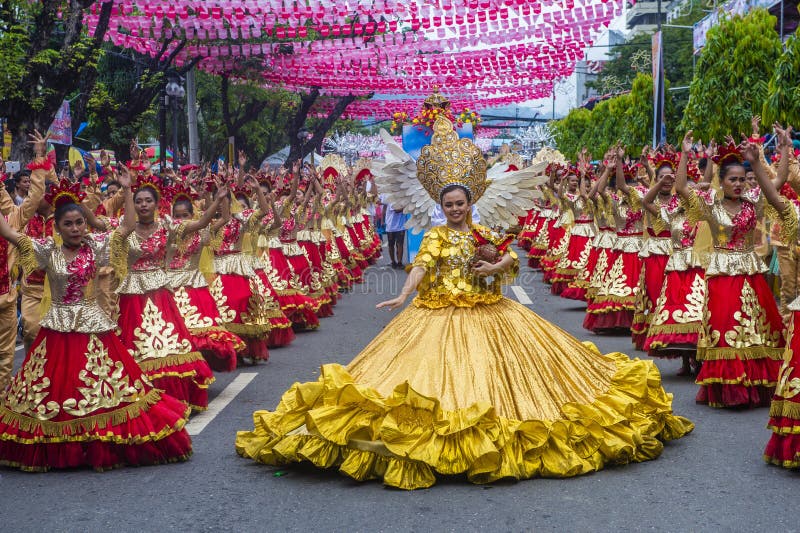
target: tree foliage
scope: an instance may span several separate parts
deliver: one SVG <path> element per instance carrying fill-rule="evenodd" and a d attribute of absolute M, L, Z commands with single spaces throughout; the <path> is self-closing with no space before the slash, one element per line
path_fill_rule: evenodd
<path fill-rule="evenodd" d="M 101 4 L 98 24 L 94 35 L 88 35 L 84 26 L 84 19 L 94 0 L 42 0 L 34 3 L 24 0 L 13 0 L 0 3 L 0 50 L 3 54 L 0 70 L 3 82 L 0 86 L 0 115 L 6 118 L 13 136 L 12 157 L 25 159 L 31 155 L 26 134 L 35 129 L 46 130 L 65 98 L 88 84 L 93 84 L 100 47 L 108 25 L 113 3 L 107 2 Z"/>
<path fill-rule="evenodd" d="M 578 152 L 585 147 L 598 158 L 612 145 L 618 141 L 624 142 L 630 153 L 638 153 L 643 147 L 651 142 L 653 123 L 653 81 L 651 75 L 639 73 L 633 80 L 631 91 L 599 102 L 591 111 L 585 108 L 574 108 L 564 119 L 550 123 L 557 146 L 566 157 L 575 158 Z M 665 112 L 668 116 L 675 109 L 668 90 L 665 94 Z"/>
<path fill-rule="evenodd" d="M 781 44 L 779 36 L 775 30 L 776 19 L 763 9 L 756 9 L 743 17 L 738 15 L 728 18 L 709 30 L 706 43 L 698 62 L 696 74 L 690 88 L 690 98 L 683 118 L 682 129 L 694 129 L 695 138 L 720 140 L 726 135 L 750 131 L 750 120 L 753 115 L 760 114 L 768 95 L 769 82 L 775 64 L 781 54 Z"/>
<path fill-rule="evenodd" d="M 582 107 L 572 109 L 563 119 L 550 122 L 550 126 L 556 146 L 566 157 L 574 159 L 581 148 L 591 143 L 591 139 L 588 138 L 592 128 L 592 111 Z"/>
<path fill-rule="evenodd" d="M 225 81 L 224 77 L 198 71 L 197 76 L 197 99 L 200 112 L 198 123 L 202 157 L 207 160 L 211 160 L 225 153 L 229 135 L 234 137 L 237 148 L 245 151 L 254 163 L 279 150 L 287 144 L 286 124 L 299 100 L 295 94 L 280 90 L 267 90 L 248 80 L 231 80 Z M 223 94 L 227 99 L 227 104 L 223 103 Z"/>
<path fill-rule="evenodd" d="M 650 73 L 652 68 L 649 62 L 643 62 L 639 58 L 651 56 L 652 34 L 637 33 L 624 43 L 611 48 L 608 53 L 609 59 L 604 65 L 596 80 L 586 84 L 602 93 L 607 86 L 618 84 L 623 88 L 630 87 L 638 73 Z M 692 32 L 686 28 L 664 27 L 662 31 L 663 37 L 663 55 L 665 78 L 671 87 L 686 87 L 691 83 L 693 76 L 693 53 Z M 688 90 L 679 90 L 672 93 L 673 104 L 666 114 L 667 125 L 677 125 L 688 101 Z M 671 25 L 691 26 L 706 15 L 703 2 L 693 2 L 689 11 L 671 21 Z M 673 137 L 672 132 L 668 130 L 668 136 Z"/>
<path fill-rule="evenodd" d="M 795 129 L 800 128 L 800 84 L 798 84 L 798 76 L 800 76 L 800 39 L 795 33 L 786 40 L 784 51 L 776 63 L 768 85 L 768 93 L 761 112 L 763 121 L 767 125 L 777 121 L 783 124 L 793 125 Z"/>

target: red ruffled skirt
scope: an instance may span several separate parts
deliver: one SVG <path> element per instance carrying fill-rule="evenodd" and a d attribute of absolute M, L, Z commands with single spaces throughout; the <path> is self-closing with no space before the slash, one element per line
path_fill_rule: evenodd
<path fill-rule="evenodd" d="M 232 273 L 222 274 L 218 273 L 211 285 L 211 291 L 220 315 L 220 323 L 224 329 L 239 336 L 246 344 L 245 355 L 255 360 L 268 360 L 269 356 L 267 339 L 272 329 L 271 319 L 282 316 L 279 308 L 260 278 L 251 279 L 239 274 Z"/>
<path fill-rule="evenodd" d="M 272 328 L 266 341 L 269 348 L 275 348 L 289 345 L 296 337 L 292 327 L 292 323 L 283 311 L 278 304 L 278 298 L 277 293 L 270 281 L 268 276 L 264 269 L 256 268 L 255 271 L 266 290 L 267 300 L 263 307 L 269 311 L 263 311 Z"/>
<path fill-rule="evenodd" d="M 789 331 L 788 349 L 777 380 L 777 386 L 771 403 L 768 427 L 772 432 L 764 453 L 764 457 L 767 462 L 787 468 L 800 468 L 800 384 L 800 336 L 796 334 L 800 329 L 800 311 L 792 311 L 792 321 Z"/>
<path fill-rule="evenodd" d="M 319 318 L 329 317 L 333 315 L 333 305 L 335 305 L 335 298 L 332 296 L 330 288 L 331 284 L 325 271 L 323 259 L 320 252 L 320 248 L 315 242 L 303 240 L 297 242 L 305 252 L 311 269 L 312 279 L 320 288 L 318 297 L 320 305 L 316 313 Z"/>
<path fill-rule="evenodd" d="M 354 243 L 358 246 L 362 256 L 368 265 L 372 264 L 376 261 L 375 254 L 375 242 L 369 234 L 367 221 L 361 220 L 353 223 L 353 229 L 357 239 Z"/>
<path fill-rule="evenodd" d="M 532 243 L 528 252 L 528 265 L 530 268 L 541 269 L 541 261 L 545 255 L 550 245 L 550 234 L 556 220 L 552 218 L 541 217 L 541 224 Z"/>
<path fill-rule="evenodd" d="M 588 256 L 585 267 L 582 270 L 569 284 L 567 288 L 559 295 L 564 298 L 582 301 L 588 301 L 592 278 L 598 263 L 601 252 L 605 257 L 605 249 L 597 247 L 592 243 L 590 243 Z"/>
<path fill-rule="evenodd" d="M 518 237 L 518 246 L 519 246 L 526 251 L 529 251 L 537 233 L 537 231 L 541 224 L 541 218 L 538 211 L 530 210 L 522 225 L 522 229 Z"/>
<path fill-rule="evenodd" d="M 769 405 L 776 383 L 784 353 L 783 323 L 772 293 L 762 274 L 751 275 L 717 276 L 707 278 L 706 316 L 698 343 L 697 359 L 703 363 L 696 380 L 700 388 L 696 398 L 696 402 L 716 407 L 755 407 Z"/>
<path fill-rule="evenodd" d="M 369 215 L 365 214 L 363 217 L 363 229 L 365 237 L 371 244 L 367 259 L 370 264 L 374 264 L 382 255 L 382 242 L 380 237 L 376 231 Z"/>
<path fill-rule="evenodd" d="M 331 303 L 322 286 L 319 276 L 315 271 L 311 263 L 305 254 L 291 255 L 285 254 L 286 258 L 290 265 L 291 270 L 299 279 L 302 286 L 301 292 L 310 300 L 311 308 L 319 317 L 319 310 L 322 305 Z"/>
<path fill-rule="evenodd" d="M 347 270 L 349 278 L 351 279 L 353 283 L 363 283 L 363 269 L 359 266 L 357 258 L 354 258 L 355 249 L 352 253 L 342 236 L 336 236 L 334 240 L 340 256 L 342 263 Z"/>
<path fill-rule="evenodd" d="M 634 314 L 631 329 L 632 340 L 636 350 L 643 350 L 648 333 L 649 322 L 656 302 L 661 293 L 666 265 L 669 259 L 669 255 L 652 254 L 642 259 L 642 269 L 640 273 L 639 288 L 635 304 Z"/>
<path fill-rule="evenodd" d="M 592 263 L 592 257 L 590 257 L 589 267 L 591 271 L 586 292 L 586 298 L 587 304 L 591 304 L 594 300 L 598 292 L 604 287 L 605 283 L 604 277 L 608 269 L 608 265 L 615 260 L 617 252 L 610 248 L 606 248 L 596 247 L 596 254 L 594 263 Z"/>
<path fill-rule="evenodd" d="M 153 385 L 196 410 L 205 410 L 208 405 L 208 387 L 214 380 L 211 368 L 200 353 L 192 349 L 194 339 L 186 326 L 170 291 L 164 287 L 144 294 L 121 294 L 119 298 L 119 337 L 123 345 L 127 348 Z"/>
<path fill-rule="evenodd" d="M 577 276 L 585 268 L 592 246 L 592 238 L 587 236 L 571 234 L 569 238 L 569 243 L 567 249 L 567 253 L 561 259 L 556 267 L 555 272 L 552 278 L 551 293 L 559 296 Z"/>
<path fill-rule="evenodd" d="M 337 284 L 340 290 L 347 290 L 351 288 L 354 282 L 354 280 L 350 271 L 345 264 L 338 250 L 335 238 L 330 241 L 327 241 L 325 245 L 326 249 L 325 257 L 327 258 L 336 276 Z"/>
<path fill-rule="evenodd" d="M 549 243 L 547 252 L 540 261 L 540 265 L 544 273 L 543 280 L 546 283 L 551 283 L 555 274 L 555 270 L 561 258 L 566 252 L 569 241 L 569 237 L 564 227 L 558 227 L 554 225 L 549 232 Z"/>
<path fill-rule="evenodd" d="M 350 256 L 351 258 L 363 272 L 369 265 L 362 251 L 362 240 L 356 231 L 355 225 L 347 224 L 346 230 L 353 246 Z"/>
<path fill-rule="evenodd" d="M 269 252 L 270 263 L 286 288 L 275 288 L 275 290 L 280 308 L 293 325 L 309 328 L 317 327 L 319 322 L 315 312 L 318 304 L 303 292 L 303 284 L 295 274 L 288 259 L 278 247 L 270 247 Z"/>
<path fill-rule="evenodd" d="M 331 301 L 331 306 L 335 306 L 339 297 L 339 286 L 338 275 L 328 254 L 327 242 L 323 240 L 317 244 L 312 244 L 317 248 L 319 256 L 321 259 L 321 268 L 323 285 Z"/>
<path fill-rule="evenodd" d="M 186 405 L 157 389 L 144 377 L 143 372 L 114 333 L 64 333 L 42 328 L 9 386 L 0 395 L 0 464 L 31 471 L 83 467 L 105 470 L 124 465 L 148 465 L 186 460 L 192 453 L 190 438 L 183 428 L 190 411 Z"/>
<path fill-rule="evenodd" d="M 697 346 L 698 338 L 702 328 L 702 320 L 706 291 L 703 269 L 696 267 L 686 271 L 672 271 L 666 272 L 664 283 L 652 313 L 644 348 L 651 357 L 668 358 L 682 357 L 686 350 Z"/>
<path fill-rule="evenodd" d="M 207 286 L 203 287 L 187 287 L 181 287 L 174 291 L 176 303 L 187 327 L 192 335 L 192 341 L 193 349 L 202 353 L 214 371 L 234 371 L 237 365 L 237 355 L 245 351 L 247 347 L 245 342 L 235 334 L 220 326 L 220 317 L 217 305 Z"/>
<path fill-rule="evenodd" d="M 637 252 L 623 252 L 616 250 L 607 250 L 607 261 L 609 266 L 603 276 L 603 284 L 597 291 L 592 300 L 588 305 L 583 327 L 588 330 L 597 332 L 631 328 L 641 267 L 641 261 Z"/>

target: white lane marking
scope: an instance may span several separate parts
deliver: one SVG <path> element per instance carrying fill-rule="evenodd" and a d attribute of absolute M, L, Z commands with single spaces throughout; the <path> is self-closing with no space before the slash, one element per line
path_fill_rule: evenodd
<path fill-rule="evenodd" d="M 18 351 L 22 350 L 24 348 L 24 344 L 19 344 L 15 346 L 15 352 Z"/>
<path fill-rule="evenodd" d="M 530 305 L 533 303 L 527 294 L 521 286 L 513 285 L 510 287 L 516 298 L 519 302 L 524 305 Z"/>
<path fill-rule="evenodd" d="M 191 436 L 198 435 L 258 374 L 256 373 L 242 373 L 237 376 L 218 396 L 211 401 L 207 410 L 196 415 L 186 424 L 185 428 Z"/>

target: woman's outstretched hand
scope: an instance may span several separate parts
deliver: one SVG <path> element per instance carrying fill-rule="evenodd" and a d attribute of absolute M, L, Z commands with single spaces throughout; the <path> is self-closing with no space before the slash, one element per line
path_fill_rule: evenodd
<path fill-rule="evenodd" d="M 384 308 L 388 308 L 390 310 L 395 310 L 403 306 L 406 299 L 405 295 L 402 294 L 394 298 L 380 303 L 376 305 L 376 309 Z"/>

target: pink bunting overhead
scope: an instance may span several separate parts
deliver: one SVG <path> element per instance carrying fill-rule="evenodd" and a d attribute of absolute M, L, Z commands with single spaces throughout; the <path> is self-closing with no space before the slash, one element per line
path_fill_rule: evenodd
<path fill-rule="evenodd" d="M 569 76 L 595 37 L 622 11 L 622 0 L 362 0 L 358 2 L 319 0 L 113 0 L 112 18 L 106 38 L 115 44 L 153 56 L 162 52 L 163 41 L 173 39 L 165 53 L 169 55 L 183 38 L 189 41 L 176 57 L 178 65 L 200 56 L 199 67 L 212 73 L 252 71 L 256 64 L 266 86 L 301 92 L 319 86 L 325 95 L 398 95 L 393 98 L 354 102 L 347 110 L 351 118 L 388 117 L 395 111 L 415 112 L 423 98 L 438 86 L 458 107 L 483 108 L 550 96 L 554 80 Z M 91 31 L 96 26 L 98 9 L 95 5 L 87 21 Z"/>

